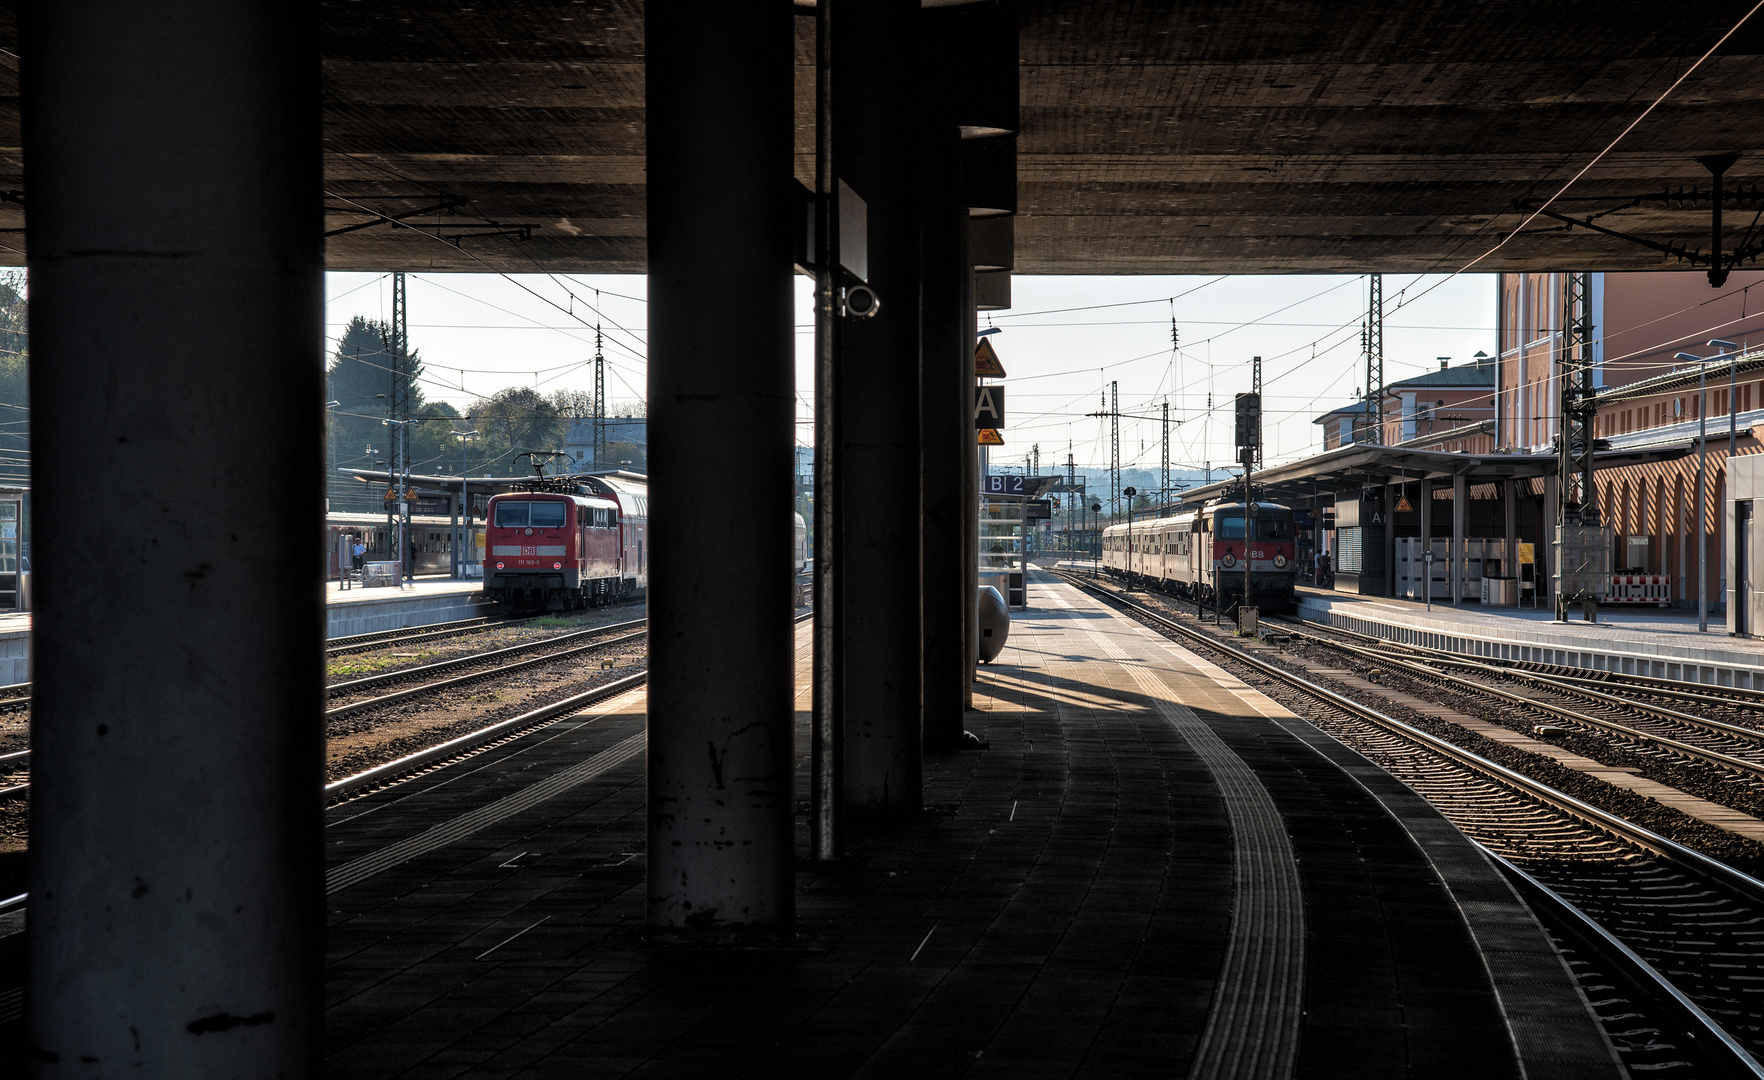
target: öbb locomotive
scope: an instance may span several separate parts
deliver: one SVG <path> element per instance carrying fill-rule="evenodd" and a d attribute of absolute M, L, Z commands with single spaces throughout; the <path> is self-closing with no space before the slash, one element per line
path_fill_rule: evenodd
<path fill-rule="evenodd" d="M 633 476 L 601 475 L 541 479 L 490 499 L 487 514 L 482 590 L 508 610 L 573 610 L 613 603 L 647 591 L 647 557 L 648 493 L 646 480 Z"/>
<path fill-rule="evenodd" d="M 1102 563 L 1109 576 L 1205 603 L 1234 608 L 1242 599 L 1247 558 L 1253 605 L 1268 611 L 1290 609 L 1297 575 L 1294 516 L 1290 507 L 1264 501 L 1246 502 L 1240 494 L 1168 515 L 1109 526 L 1103 533 Z M 1252 509 L 1246 529 L 1246 508 Z"/>

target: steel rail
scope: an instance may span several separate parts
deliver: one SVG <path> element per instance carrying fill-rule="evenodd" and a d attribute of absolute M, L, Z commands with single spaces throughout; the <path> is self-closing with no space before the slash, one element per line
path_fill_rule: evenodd
<path fill-rule="evenodd" d="M 459 685 L 550 663 L 609 646 L 628 642 L 646 636 L 647 629 L 605 640 L 598 640 L 571 648 L 423 684 L 376 697 L 327 709 L 324 715 L 327 721 L 378 708 Z"/>
<path fill-rule="evenodd" d="M 1764 882 L 1718 860 L 1558 790 L 1336 692 L 1294 674 L 1212 636 L 1179 624 L 1158 612 L 1077 580 L 1067 579 L 1070 584 L 1100 596 L 1182 636 L 1230 654 L 1234 658 L 1271 677 L 1451 759 L 1468 768 L 1555 808 L 1587 825 L 1613 835 L 1674 862 L 1699 871 L 1764 904 Z"/>
<path fill-rule="evenodd" d="M 448 759 L 464 756 L 492 742 L 521 733 L 532 727 L 574 712 L 602 700 L 636 688 L 646 682 L 648 673 L 645 669 L 635 674 L 491 725 L 325 785 L 324 792 L 327 803 L 343 800 L 367 790 L 377 788 Z"/>
<path fill-rule="evenodd" d="M 646 620 L 633 620 L 563 634 L 532 642 L 487 651 L 425 665 L 406 668 L 327 685 L 327 696 L 334 697 L 351 691 L 389 684 L 491 660 L 495 658 L 535 651 L 589 636 L 629 630 L 646 625 Z"/>
<path fill-rule="evenodd" d="M 1311 634 L 1295 631 L 1295 635 L 1328 647 L 1373 660 L 1386 666 L 1405 670 L 1425 678 L 1443 681 L 1464 689 L 1533 708 L 1573 723 L 1578 723 L 1649 743 L 1665 746 L 1728 768 L 1764 776 L 1764 762 L 1751 761 L 1585 714 L 1565 707 L 1428 668 L 1422 662 L 1398 658 L 1356 645 L 1329 641 Z M 1696 717 L 1675 711 L 1628 703 L 1609 695 L 1600 695 L 1606 700 L 1635 709 L 1650 711 L 1679 721 L 1756 739 L 1764 739 L 1764 732 Z"/>
<path fill-rule="evenodd" d="M 442 760 L 465 756 L 488 743 L 501 740 L 604 699 L 635 688 L 647 681 L 648 672 L 645 670 L 563 700 L 488 726 L 325 785 L 327 803 L 349 797 L 365 789 L 384 786 L 394 779 L 428 767 Z M 793 623 L 798 624 L 813 617 L 811 611 L 794 617 Z"/>
<path fill-rule="evenodd" d="M 1553 919 L 1555 924 L 1590 953 L 1611 966 L 1649 998 L 1649 1003 L 1671 1015 L 1683 1032 L 1695 1042 L 1698 1049 L 1729 1077 L 1764 1078 L 1764 1068 L 1741 1044 L 1660 971 L 1571 902 L 1520 867 L 1482 845 L 1477 845 L 1534 910 Z"/>
<path fill-rule="evenodd" d="M 552 616 L 548 611 L 529 615 L 502 617 L 487 616 L 338 638 L 327 641 L 327 655 L 334 656 L 386 647 L 467 634 L 530 622 Z M 634 606 L 638 601 L 630 600 L 607 606 L 608 608 Z M 0 686 L 0 695 L 7 689 Z"/>
<path fill-rule="evenodd" d="M 1419 646 L 1404 646 L 1409 649 L 1423 652 L 1427 660 L 1510 678 L 1526 680 L 1576 695 L 1700 726 L 1705 726 L 1731 734 L 1764 741 L 1764 731 L 1682 712 L 1662 706 L 1640 703 L 1592 688 L 1600 685 L 1611 686 L 1601 680 L 1572 678 L 1492 664 L 1482 659 L 1467 657 Z M 1686 692 L 1655 689 L 1647 691 L 1724 707 L 1736 705 L 1733 700 Z M 1329 647 L 1349 648 L 1362 653 L 1371 651 L 1339 644 L 1309 632 L 1293 630 L 1293 634 Z"/>
<path fill-rule="evenodd" d="M 477 616 L 466 619 L 343 636 L 327 640 L 327 649 L 341 649 L 368 646 L 394 640 L 407 633 L 444 632 L 456 632 L 496 625 L 504 622 L 523 621 L 519 619 L 500 619 L 494 616 Z"/>
<path fill-rule="evenodd" d="M 1741 702 L 1764 704 L 1764 690 L 1599 670 L 1597 676 L 1560 674 L 1564 666 L 1533 661 L 1473 657 L 1425 646 L 1391 640 L 1362 632 L 1303 618 L 1295 613 L 1278 617 L 1288 621 L 1305 623 L 1384 646 L 1397 648 L 1424 655 L 1482 662 L 1503 670 L 1518 670 L 1563 680 L 1611 686 L 1627 685 L 1657 693 L 1695 698 L 1730 705 Z M 1568 669 L 1575 672 L 1589 669 Z"/>

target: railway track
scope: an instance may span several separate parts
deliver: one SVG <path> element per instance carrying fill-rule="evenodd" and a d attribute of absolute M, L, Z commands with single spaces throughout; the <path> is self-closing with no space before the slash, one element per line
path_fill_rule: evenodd
<path fill-rule="evenodd" d="M 500 616 L 484 616 L 414 627 L 339 637 L 327 640 L 327 654 L 341 655 L 356 651 L 430 637 L 445 637 L 508 624 L 529 621 L 540 616 L 508 618 Z"/>
<path fill-rule="evenodd" d="M 1483 662 L 1441 653 L 1417 653 L 1409 646 L 1410 659 L 1392 650 L 1353 644 L 1308 631 L 1287 630 L 1292 636 L 1319 646 L 1334 649 L 1441 686 L 1487 696 L 1532 708 L 1555 720 L 1564 721 L 1658 745 L 1674 747 L 1684 753 L 1748 773 L 1764 774 L 1764 729 L 1622 696 L 1583 683 L 1567 681 L 1555 676 L 1498 667 Z M 1529 692 L 1523 695 L 1490 680 L 1518 683 Z M 1694 745 L 1681 741 L 1688 736 L 1710 739 L 1711 745 Z M 1724 705 L 1719 699 L 1703 698 L 1691 704 Z M 1448 674 L 1439 668 L 1452 668 L 1481 678 Z M 1641 723 L 1655 725 L 1657 730 L 1645 730 L 1634 725 Z M 1575 707 L 1561 702 L 1573 698 Z"/>
<path fill-rule="evenodd" d="M 484 677 L 520 669 L 607 645 L 632 640 L 645 634 L 646 620 L 632 620 L 551 636 L 538 641 L 514 645 L 421 665 L 329 684 L 326 696 L 333 698 L 487 663 L 498 665 L 468 678 Z M 519 663 L 499 664 L 502 659 L 543 651 L 543 656 Z M 595 638 L 588 645 L 554 653 L 548 652 L 561 644 Z M 622 636 L 604 640 L 597 640 L 603 635 L 622 632 Z M 450 680 L 449 684 L 466 680 L 461 679 Z"/>
<path fill-rule="evenodd" d="M 1560 683 L 1610 691 L 1621 689 L 1667 700 L 1699 704 L 1712 708 L 1764 707 L 1764 690 L 1544 664 L 1538 662 L 1472 657 L 1408 643 L 1391 641 L 1355 631 L 1288 616 L 1278 616 L 1283 623 L 1296 623 L 1369 644 L 1447 663 L 1498 670 L 1516 675 L 1532 674 Z"/>
<path fill-rule="evenodd" d="M 330 639 L 327 643 L 327 656 L 334 657 L 397 646 L 445 639 L 487 630 L 519 625 L 548 617 L 549 612 L 520 616 L 490 616 Z M 644 601 L 636 600 L 612 606 L 640 606 Z M 0 699 L 10 688 L 0 687 Z M 0 700 L 0 708 L 5 706 L 4 700 Z"/>
<path fill-rule="evenodd" d="M 568 633 L 523 644 L 329 685 L 328 696 L 335 698 L 398 683 L 422 680 L 416 685 L 331 707 L 323 713 L 326 723 L 467 684 L 549 664 L 638 639 L 646 635 L 644 620 L 635 620 Z M 29 792 L 29 749 L 0 755 L 0 801 L 26 797 Z M 448 677 L 432 678 L 443 673 L 486 664 L 491 666 Z M 585 704 L 602 691 L 598 688 L 580 696 Z M 557 646 L 579 641 L 583 643 L 561 649 Z M 537 651 L 542 655 L 509 659 Z"/>
<path fill-rule="evenodd" d="M 1403 780 L 1488 851 L 1554 932 L 1575 950 L 1576 969 L 1627 1064 L 1651 1075 L 1764 1076 L 1753 1054 L 1764 1051 L 1764 1024 L 1757 996 L 1764 994 L 1764 882 L 1720 860 L 1289 670 L 1268 657 L 1088 582 L 1068 577 L 1068 582 L 1105 599 L 1166 634 L 1205 649 L 1248 680 Z M 1613 992 L 1611 979 L 1627 988 Z"/>

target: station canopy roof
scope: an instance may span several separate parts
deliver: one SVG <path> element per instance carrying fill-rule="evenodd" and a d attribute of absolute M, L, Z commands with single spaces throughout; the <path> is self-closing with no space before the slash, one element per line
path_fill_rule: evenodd
<path fill-rule="evenodd" d="M 435 494 L 458 494 L 463 488 L 472 495 L 495 495 L 515 490 L 534 481 L 534 475 L 503 477 L 463 477 L 456 475 L 427 475 L 409 474 L 406 478 L 412 498 Z M 350 476 L 367 484 L 391 486 L 397 483 L 395 475 L 383 470 L 338 469 L 343 475 Z M 647 478 L 643 475 L 621 470 L 615 470 L 602 473 L 585 473 L 576 475 L 596 476 L 616 481 L 621 480 L 644 482 Z"/>
<path fill-rule="evenodd" d="M 1478 455 L 1391 446 L 1351 445 L 1256 472 L 1252 478 L 1273 502 L 1334 495 L 1406 481 L 1451 479 L 1461 474 L 1470 485 L 1551 476 L 1557 473 L 1558 457 L 1554 454 L 1507 453 Z M 1595 470 L 1680 459 L 1692 451 L 1692 441 L 1628 449 L 1595 452 Z M 1236 480 L 1214 483 L 1182 492 L 1181 504 L 1194 505 L 1221 496 Z"/>
<path fill-rule="evenodd" d="M 1353 4 L 1229 0 L 1020 0 L 1017 273 L 1137 274 L 1435 272 L 1460 269 L 1519 223 L 1514 200 L 1549 198 L 1737 23 L 1747 3 L 1612 4 L 1603 0 L 1368 0 Z M 329 265 L 332 270 L 644 272 L 646 265 L 644 6 L 637 0 L 459 5 L 400 0 L 313 4 L 322 34 L 324 191 Z M 1648 195 L 1709 189 L 1700 155 L 1742 154 L 1726 175 L 1729 198 L 1764 181 L 1764 18 L 1753 18 L 1579 180 L 1556 209 L 1584 217 Z M 1477 271 L 1686 269 L 1653 249 L 1544 219 L 1476 264 Z M 18 74 L 17 3 L 0 0 L 0 192 L 0 230 L 20 235 L 29 199 L 19 135 Z M 1708 195 L 1699 200 L 1643 201 L 1600 218 L 1599 224 L 1694 250 L 1708 246 Z M 796 18 L 796 173 L 806 183 L 813 174 L 813 19 Z M 1739 230 L 1758 199 L 1729 204 Z M 0 244 L 0 261 L 22 262 L 22 243 Z"/>

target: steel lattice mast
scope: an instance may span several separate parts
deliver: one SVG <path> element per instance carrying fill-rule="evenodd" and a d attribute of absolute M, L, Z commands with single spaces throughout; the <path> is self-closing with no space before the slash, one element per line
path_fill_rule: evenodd
<path fill-rule="evenodd" d="M 605 393 L 605 363 L 602 348 L 602 338 L 600 324 L 596 324 L 596 351 L 594 359 L 594 399 L 595 405 L 593 439 L 593 460 L 595 470 L 606 469 L 606 417 L 607 411 Z"/>
<path fill-rule="evenodd" d="M 1167 503 L 1170 495 L 1170 434 L 1169 403 L 1167 399 L 1163 402 L 1162 411 L 1162 425 L 1161 484 L 1162 500 Z"/>
<path fill-rule="evenodd" d="M 1383 443 L 1382 415 L 1383 401 L 1383 362 L 1382 275 L 1372 273 L 1369 277 L 1369 300 L 1366 327 L 1364 335 L 1367 361 L 1366 376 L 1366 441 L 1374 445 Z"/>
<path fill-rule="evenodd" d="M 387 549 L 384 557 L 403 565 L 407 544 L 405 538 L 409 534 L 407 432 L 411 408 L 411 384 L 408 357 L 407 286 L 405 273 L 393 273 L 393 306 L 389 340 L 385 341 L 389 376 L 388 417 L 389 459 L 395 498 L 388 506 Z"/>
<path fill-rule="evenodd" d="M 1117 394 L 1118 383 L 1111 381 L 1110 386 L 1109 412 L 1111 431 L 1111 520 L 1120 516 L 1121 482 L 1119 429 L 1119 418 Z"/>
<path fill-rule="evenodd" d="M 1580 568 L 1581 552 L 1589 542 L 1582 531 L 1603 525 L 1594 482 L 1595 424 L 1597 409 L 1594 382 L 1591 273 L 1564 273 L 1563 306 L 1558 356 L 1560 418 L 1557 437 L 1558 473 L 1558 531 L 1556 539 L 1557 620 L 1565 620 L 1568 606 L 1579 601 L 1588 620 L 1596 621 L 1598 591 L 1584 587 L 1590 575 L 1568 576 Z M 1566 550 L 1568 540 L 1576 540 L 1574 553 Z"/>
<path fill-rule="evenodd" d="M 1263 373 L 1262 356 L 1252 356 L 1252 390 L 1259 402 L 1261 398 L 1263 381 Z M 1254 457 L 1253 468 L 1260 470 L 1263 466 L 1263 451 L 1259 436 L 1254 446 Z"/>

